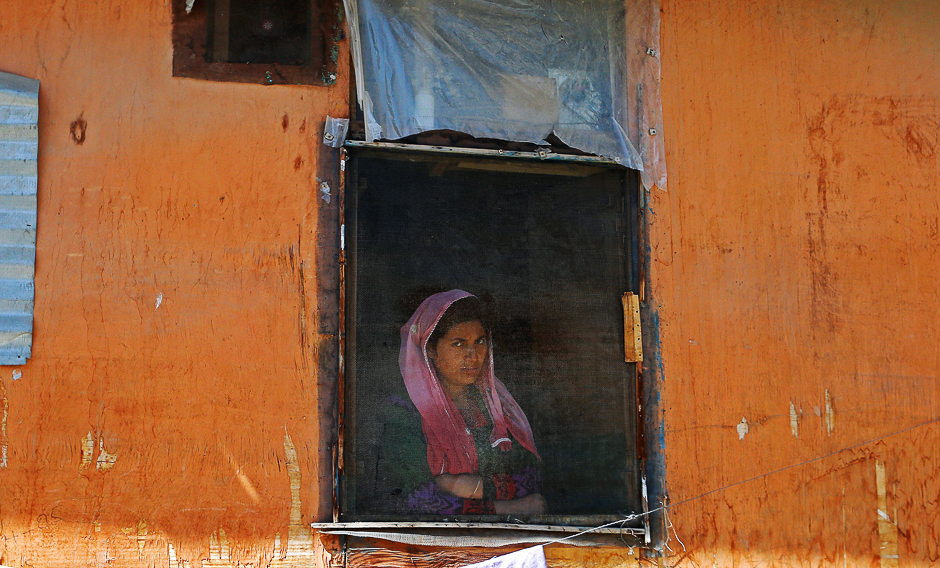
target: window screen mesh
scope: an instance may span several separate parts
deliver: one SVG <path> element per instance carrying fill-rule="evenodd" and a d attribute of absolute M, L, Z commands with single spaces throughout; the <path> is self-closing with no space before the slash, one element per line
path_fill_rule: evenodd
<path fill-rule="evenodd" d="M 630 289 L 631 227 L 626 216 L 626 171 L 597 169 L 570 175 L 545 175 L 486 170 L 506 167 L 507 162 L 410 161 L 395 159 L 357 158 L 347 196 L 347 233 L 350 239 L 346 425 L 346 478 L 344 482 L 344 517 L 348 520 L 415 518 L 378 480 L 391 468 L 415 467 L 430 475 L 423 455 L 413 465 L 382 461 L 392 450 L 381 447 L 395 397 L 408 399 L 399 367 L 400 330 L 421 301 L 432 293 L 457 287 L 483 298 L 493 310 L 492 336 L 495 371 L 528 417 L 541 458 L 540 469 L 548 516 L 609 516 L 638 510 L 634 368 L 623 361 L 623 317 L 620 295 Z"/>

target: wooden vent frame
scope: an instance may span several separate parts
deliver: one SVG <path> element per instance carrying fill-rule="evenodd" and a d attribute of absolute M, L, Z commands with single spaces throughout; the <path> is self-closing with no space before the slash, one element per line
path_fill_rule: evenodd
<path fill-rule="evenodd" d="M 209 0 L 196 0 L 187 12 L 186 0 L 172 0 L 173 32 L 173 76 L 224 82 L 238 82 L 270 85 L 279 84 L 298 84 L 324 86 L 335 84 L 338 76 L 337 65 L 339 53 L 339 43 L 344 37 L 342 4 L 337 0 L 311 0 L 311 13 L 310 62 L 304 65 L 285 65 L 274 63 L 237 63 L 210 61 L 207 56 L 210 13 Z"/>

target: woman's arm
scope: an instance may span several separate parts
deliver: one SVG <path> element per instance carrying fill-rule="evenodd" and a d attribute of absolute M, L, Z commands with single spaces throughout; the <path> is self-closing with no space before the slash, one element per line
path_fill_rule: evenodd
<path fill-rule="evenodd" d="M 483 480 L 481 476 L 473 474 L 442 474 L 433 479 L 441 491 L 458 497 L 470 499 L 483 499 Z"/>
<path fill-rule="evenodd" d="M 389 512 L 402 514 L 452 515 L 471 514 L 478 515 L 495 513 L 491 501 L 482 499 L 483 493 L 481 477 L 472 474 L 432 476 L 427 463 L 427 444 L 421 425 L 421 417 L 410 402 L 402 397 L 393 397 L 387 409 L 383 434 L 380 439 L 377 469 L 377 498 L 389 508 Z M 469 498 L 472 494 L 478 498 Z"/>
<path fill-rule="evenodd" d="M 547 507 L 547 503 L 540 493 L 531 491 L 535 489 L 540 491 L 541 483 L 541 477 L 536 468 L 527 468 L 522 472 L 512 475 L 504 474 L 494 475 L 498 493 L 503 492 L 492 503 L 494 512 L 499 515 L 534 515 L 545 514 Z M 468 474 L 451 475 L 445 474 L 434 478 L 435 483 L 442 492 L 465 499 L 481 499 L 483 495 L 483 479 L 480 475 Z"/>

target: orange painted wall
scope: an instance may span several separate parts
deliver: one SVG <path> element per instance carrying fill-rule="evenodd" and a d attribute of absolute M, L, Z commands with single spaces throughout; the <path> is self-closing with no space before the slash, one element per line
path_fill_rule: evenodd
<path fill-rule="evenodd" d="M 940 487 L 937 454 L 938 370 L 940 200 L 937 188 L 940 117 L 940 7 L 933 2 L 661 0 L 663 92 L 669 192 L 652 191 L 650 296 L 661 325 L 661 385 L 671 541 L 668 565 L 927 565 L 940 559 Z M 15 566 L 123 566 L 306 561 L 314 544 L 301 526 L 330 504 L 316 493 L 320 479 L 317 417 L 316 192 L 320 126 L 326 115 L 347 115 L 348 77 L 333 87 L 265 87 L 172 78 L 169 6 L 162 2 L 54 0 L 0 3 L 0 70 L 39 78 L 41 86 L 39 218 L 34 356 L 14 381 L 11 368 L 0 368 L 7 418 L 8 467 L 0 470 L 0 564 Z M 87 122 L 85 142 L 78 144 L 69 136 L 72 122 Z"/>
<path fill-rule="evenodd" d="M 652 288 L 661 323 L 667 489 L 672 503 L 669 565 L 928 566 L 940 560 L 940 423 L 940 356 L 936 345 L 940 327 L 940 195 L 937 147 L 940 128 L 940 4 L 933 1 L 662 0 L 662 79 L 669 193 L 655 191 L 652 204 Z"/>
<path fill-rule="evenodd" d="M 255 561 L 286 554 L 291 506 L 299 503 L 297 522 L 311 522 L 321 504 L 317 498 L 318 472 L 316 249 L 318 198 L 315 179 L 324 116 L 347 116 L 349 86 L 345 73 L 334 87 L 271 87 L 173 78 L 170 2 L 55 0 L 47 2 L 0 2 L 0 70 L 41 80 L 39 200 L 34 355 L 14 381 L 11 368 L 0 368 L 0 382 L 7 409 L 8 467 L 0 470 L 0 564 L 12 566 L 104 565 L 166 565 L 168 556 L 196 561 L 226 549 L 235 560 Z M 81 119 L 88 123 L 83 144 L 69 135 L 72 122 Z M 299 492 L 292 501 L 290 477 L 300 474 Z M 339 68 L 349 67 L 344 51 Z"/>

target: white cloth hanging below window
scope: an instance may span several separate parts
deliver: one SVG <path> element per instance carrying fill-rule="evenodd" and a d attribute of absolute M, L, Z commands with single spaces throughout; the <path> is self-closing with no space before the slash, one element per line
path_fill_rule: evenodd
<path fill-rule="evenodd" d="M 540 545 L 521 550 L 508 554 L 492 558 L 486 561 L 467 566 L 464 568 L 547 568 L 543 547 L 544 546 Z"/>

